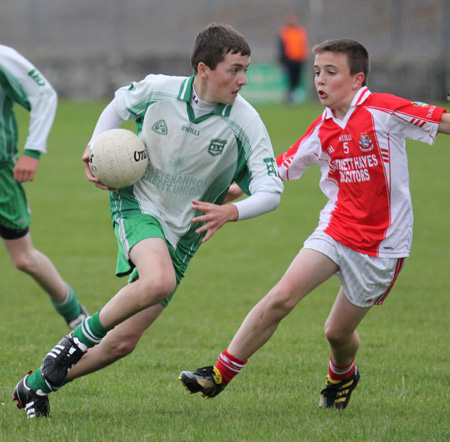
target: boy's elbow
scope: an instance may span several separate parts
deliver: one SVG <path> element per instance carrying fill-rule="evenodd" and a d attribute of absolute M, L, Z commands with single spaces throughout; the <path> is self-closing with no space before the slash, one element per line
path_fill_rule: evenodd
<path fill-rule="evenodd" d="M 271 204 L 269 206 L 269 211 L 273 211 L 277 209 L 280 204 L 281 200 L 281 194 L 279 193 L 276 194 L 275 193 L 271 200 Z"/>

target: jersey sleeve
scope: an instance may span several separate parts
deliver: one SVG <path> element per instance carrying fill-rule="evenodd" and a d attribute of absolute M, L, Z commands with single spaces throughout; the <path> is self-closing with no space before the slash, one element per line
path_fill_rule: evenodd
<path fill-rule="evenodd" d="M 113 102 L 116 110 L 120 116 L 124 121 L 143 118 L 149 106 L 153 103 L 170 99 L 176 99 L 178 95 L 180 86 L 185 77 L 178 77 L 180 81 L 174 82 L 170 80 L 176 77 L 159 74 L 150 74 L 142 80 L 138 82 L 133 82 L 128 86 L 120 88 L 115 92 L 115 96 Z"/>
<path fill-rule="evenodd" d="M 322 121 L 322 117 L 319 117 L 313 122 L 302 137 L 284 153 L 277 157 L 278 174 L 282 180 L 286 180 L 299 179 L 306 170 L 311 166 L 318 163 L 321 153 L 321 144 L 318 135 Z"/>
<path fill-rule="evenodd" d="M 30 112 L 29 133 L 25 145 L 25 150 L 31 150 L 38 151 L 42 153 L 46 153 L 47 138 L 53 123 L 56 111 L 57 103 L 57 94 L 51 85 L 43 75 L 26 59 L 16 51 L 14 49 L 2 46 L 1 49 L 1 56 L 0 67 L 2 78 L 2 85 L 5 89 L 5 93 L 15 102 L 19 104 Z"/>
<path fill-rule="evenodd" d="M 236 181 L 241 188 L 248 194 L 252 195 L 258 192 L 268 192 L 281 194 L 283 191 L 283 186 L 282 182 L 278 176 L 275 159 L 271 142 L 266 127 L 256 112 L 253 118 L 248 119 L 246 126 L 240 129 L 236 135 L 240 146 L 240 167 L 237 168 L 239 172 Z"/>
<path fill-rule="evenodd" d="M 401 136 L 405 139 L 410 139 L 420 141 L 431 145 L 435 143 L 442 114 L 446 112 L 446 109 L 420 102 L 414 102 L 403 98 L 388 94 L 376 94 L 382 99 L 381 104 L 383 108 L 383 101 L 387 109 L 382 109 L 390 118 L 385 120 L 389 130 Z M 370 109 L 376 112 L 376 107 Z"/>
<path fill-rule="evenodd" d="M 113 101 L 114 107 L 119 116 L 125 121 L 132 120 L 144 115 L 147 107 L 146 97 L 149 84 L 145 79 L 140 82 L 133 82 L 128 86 L 120 87 L 115 93 L 114 99 Z"/>
<path fill-rule="evenodd" d="M 108 130 L 119 128 L 123 122 L 123 119 L 119 115 L 116 110 L 112 102 L 110 102 L 105 108 L 101 114 L 96 124 L 94 131 L 88 144 L 91 145 L 94 140 L 102 133 Z"/>

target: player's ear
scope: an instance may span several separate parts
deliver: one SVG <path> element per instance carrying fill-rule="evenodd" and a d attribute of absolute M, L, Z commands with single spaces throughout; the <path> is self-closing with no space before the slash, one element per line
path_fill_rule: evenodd
<path fill-rule="evenodd" d="M 205 80 L 207 78 L 209 70 L 209 68 L 204 62 L 200 62 L 198 65 L 198 69 L 197 70 L 198 74 L 202 80 Z"/>
<path fill-rule="evenodd" d="M 355 75 L 354 80 L 355 85 L 359 88 L 364 84 L 365 74 L 362 72 L 360 72 Z"/>

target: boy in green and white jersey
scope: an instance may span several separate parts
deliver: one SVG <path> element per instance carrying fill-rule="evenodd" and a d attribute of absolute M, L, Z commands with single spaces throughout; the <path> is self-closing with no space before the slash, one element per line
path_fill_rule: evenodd
<path fill-rule="evenodd" d="M 74 291 L 61 277 L 51 261 L 39 251 L 34 248 L 29 230 L 31 216 L 23 184 L 34 179 L 39 163 L 40 155 L 46 152 L 46 141 L 54 120 L 57 103 L 57 94 L 45 77 L 25 58 L 14 49 L 0 44 L 0 236 L 15 267 L 31 276 L 48 294 L 57 312 L 63 316 L 70 328 L 74 329 L 87 317 L 87 313 L 79 303 Z M 14 107 L 15 103 L 28 110 L 30 115 L 29 133 L 24 148 L 24 154 L 18 158 L 18 130 Z"/>
<path fill-rule="evenodd" d="M 17 385 L 14 394 L 20 408 L 26 408 L 28 417 L 49 416 L 48 394 L 71 380 L 101 369 L 132 352 L 144 331 L 154 322 L 168 304 L 183 276 L 190 260 L 202 242 L 206 241 L 227 222 L 251 218 L 276 209 L 284 186 L 278 177 L 271 143 L 263 123 L 256 111 L 238 94 L 246 82 L 246 72 L 250 63 L 250 49 L 246 39 L 229 26 L 212 24 L 198 34 L 191 56 L 192 77 L 150 75 L 142 81 L 118 90 L 113 101 L 105 108 L 96 126 L 92 139 L 106 130 L 119 127 L 123 121 L 134 119 L 148 152 L 149 165 L 143 178 L 134 186 L 110 192 L 111 211 L 119 248 L 116 275 L 130 275 L 129 284 L 124 287 L 100 310 L 69 335 L 65 336 L 54 349 L 50 351 L 37 371 L 24 377 Z M 232 204 L 223 204 L 232 199 L 227 190 L 235 181 L 250 197 Z M 99 188 L 111 191 L 94 177 L 88 167 L 89 145 L 83 156 L 87 178 Z"/>
<path fill-rule="evenodd" d="M 134 186 L 111 194 L 111 208 L 113 219 L 118 223 L 122 218 L 141 213 L 152 215 L 159 220 L 168 241 L 176 250 L 183 263 L 187 264 L 200 244 L 202 237 L 194 232 L 198 227 L 193 221 L 192 199 L 221 205 L 231 182 L 236 181 L 248 193 L 269 192 L 269 197 L 280 194 L 282 189 L 273 159 L 273 152 L 266 129 L 256 111 L 239 94 L 233 104 L 204 105 L 207 109 L 201 112 L 194 100 L 194 76 L 189 78 L 158 75 L 150 75 L 141 82 L 134 84 L 129 88 L 119 89 L 112 104 L 123 121 L 132 118 L 141 121 L 141 136 L 148 149 L 149 165 L 143 178 Z"/>

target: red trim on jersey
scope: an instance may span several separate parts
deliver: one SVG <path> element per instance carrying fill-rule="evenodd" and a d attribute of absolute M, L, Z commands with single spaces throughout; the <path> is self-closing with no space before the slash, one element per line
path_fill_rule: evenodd
<path fill-rule="evenodd" d="M 292 146 L 284 153 L 276 157 L 276 162 L 278 167 L 283 166 L 283 169 L 287 172 L 285 180 L 289 180 L 289 168 L 303 141 L 307 139 L 313 133 L 317 126 L 323 122 L 323 118 L 321 114 L 314 122 L 313 122 L 301 138 Z"/>

